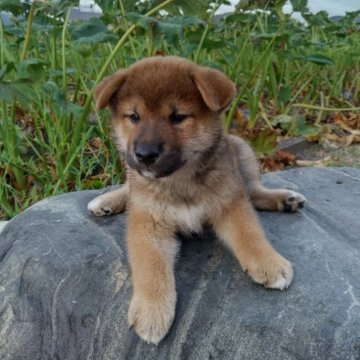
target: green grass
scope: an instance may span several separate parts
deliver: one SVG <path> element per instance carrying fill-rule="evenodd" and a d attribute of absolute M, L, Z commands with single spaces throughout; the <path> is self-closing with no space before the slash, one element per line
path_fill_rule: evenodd
<path fill-rule="evenodd" d="M 308 22 L 305 26 L 284 15 L 277 7 L 268 12 L 248 13 L 239 12 L 214 22 L 213 14 L 222 1 L 217 1 L 212 11 L 206 12 L 209 2 L 182 0 L 151 1 L 134 6 L 132 1 L 98 1 L 104 12 L 102 19 L 91 19 L 85 22 L 71 22 L 69 16 L 73 1 L 63 1 L 60 6 L 49 1 L 28 3 L 9 0 L 0 5 L 0 10 L 7 10 L 22 16 L 22 20 L 15 18 L 11 26 L 0 25 L 0 218 L 9 218 L 41 198 L 63 192 L 102 187 L 123 180 L 122 166 L 112 141 L 108 124 L 109 113 L 97 111 L 92 100 L 93 87 L 107 74 L 128 66 L 142 57 L 157 54 L 169 54 L 183 56 L 205 65 L 221 69 L 239 85 L 239 92 L 227 115 L 224 126 L 235 133 L 244 128 L 257 138 L 250 138 L 259 154 L 268 154 L 274 148 L 274 133 L 292 135 L 321 133 L 321 125 L 335 111 L 359 111 L 360 73 L 360 27 L 355 22 L 356 13 L 349 13 L 340 23 L 333 23 L 324 13 L 308 14 L 303 10 Z M 167 13 L 160 15 L 159 9 L 166 9 Z"/>

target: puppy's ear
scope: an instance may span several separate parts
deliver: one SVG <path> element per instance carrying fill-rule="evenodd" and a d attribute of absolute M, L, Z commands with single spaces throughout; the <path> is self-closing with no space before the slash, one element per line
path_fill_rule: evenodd
<path fill-rule="evenodd" d="M 96 100 L 96 104 L 97 108 L 102 109 L 109 105 L 111 99 L 124 83 L 126 79 L 126 75 L 127 71 L 125 70 L 120 70 L 114 74 L 107 77 L 102 80 L 96 87 L 94 95 Z"/>
<path fill-rule="evenodd" d="M 200 92 L 206 105 L 213 111 L 217 111 L 224 110 L 230 104 L 234 97 L 236 92 L 236 87 L 234 83 L 221 72 L 217 70 L 204 67 L 198 67 L 195 71 L 193 77 L 194 81 Z"/>

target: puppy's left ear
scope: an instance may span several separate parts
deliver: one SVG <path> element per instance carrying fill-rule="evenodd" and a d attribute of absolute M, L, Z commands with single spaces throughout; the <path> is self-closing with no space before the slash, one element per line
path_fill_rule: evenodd
<path fill-rule="evenodd" d="M 227 77 L 221 72 L 217 70 L 204 67 L 197 67 L 197 68 L 193 76 L 194 81 L 200 92 L 206 105 L 213 111 L 220 111 L 225 110 L 227 106 L 231 103 L 236 93 L 236 87 L 234 83 Z"/>

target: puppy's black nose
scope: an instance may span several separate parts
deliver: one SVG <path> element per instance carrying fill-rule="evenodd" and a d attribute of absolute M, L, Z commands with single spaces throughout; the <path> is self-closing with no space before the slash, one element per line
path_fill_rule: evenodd
<path fill-rule="evenodd" d="M 162 144 L 156 144 L 140 143 L 136 145 L 135 150 L 135 155 L 137 160 L 142 163 L 149 165 L 155 162 L 161 153 L 163 148 Z"/>

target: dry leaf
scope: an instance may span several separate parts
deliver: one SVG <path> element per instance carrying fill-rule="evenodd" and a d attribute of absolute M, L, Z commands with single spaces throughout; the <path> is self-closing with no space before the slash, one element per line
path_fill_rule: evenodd
<path fill-rule="evenodd" d="M 285 166 L 294 165 L 296 164 L 296 156 L 292 153 L 281 150 L 275 150 L 275 154 L 271 156 L 267 156 L 259 159 L 263 171 L 268 172 L 277 171 L 281 170 L 285 168 Z"/>
<path fill-rule="evenodd" d="M 351 113 L 343 114 L 336 113 L 334 117 L 335 123 L 345 130 L 349 131 L 350 132 L 353 130 L 359 130 L 360 128 L 360 113 Z"/>
<path fill-rule="evenodd" d="M 326 166 L 326 164 L 330 159 L 331 161 L 331 156 L 328 156 L 324 158 L 319 160 L 296 160 L 296 165 L 303 167 L 310 166 L 317 166 L 319 167 Z"/>

